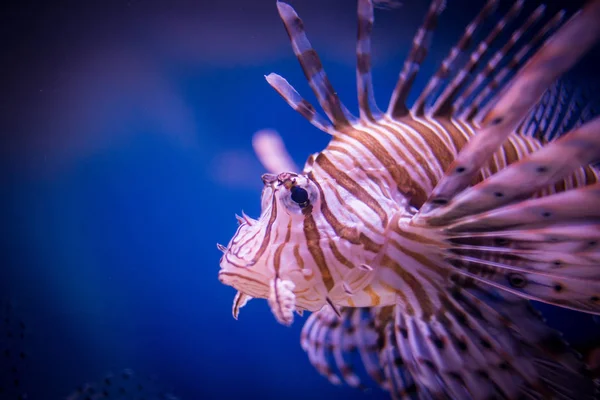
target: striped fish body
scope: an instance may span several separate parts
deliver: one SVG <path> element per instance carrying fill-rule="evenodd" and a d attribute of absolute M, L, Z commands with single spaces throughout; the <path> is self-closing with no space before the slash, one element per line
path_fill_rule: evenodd
<path fill-rule="evenodd" d="M 449 280 L 450 270 L 438 267 L 445 262 L 434 259 L 439 249 L 445 247 L 445 236 L 427 229 L 425 238 L 397 227 L 409 223 L 461 149 L 476 132 L 477 127 L 468 122 L 446 118 L 417 118 L 406 116 L 400 119 L 381 118 L 375 121 L 362 122 L 346 129 L 342 138 L 334 137 L 326 149 L 310 158 L 303 172 L 319 190 L 319 210 L 313 210 L 308 217 L 320 236 L 319 251 L 323 252 L 322 264 L 315 271 L 316 277 L 323 285 L 322 296 L 327 296 L 335 305 L 355 307 L 385 306 L 395 304 L 399 295 L 409 307 L 430 303 L 432 295 L 438 292 L 435 285 L 442 285 Z M 478 183 L 514 162 L 543 147 L 543 140 L 513 132 L 483 168 L 473 182 Z M 596 183 L 598 179 L 598 171 L 590 166 L 580 168 L 554 185 L 541 190 L 532 197 L 544 196 Z M 300 242 L 308 244 L 311 240 L 305 235 Z M 308 228 L 305 220 L 302 231 Z M 364 270 L 363 265 L 372 267 Z"/>
<path fill-rule="evenodd" d="M 298 287 L 297 307 L 301 310 L 317 311 L 328 301 L 338 306 L 381 306 L 395 304 L 397 295 L 403 296 L 409 293 L 422 299 L 429 296 L 423 285 L 429 279 L 448 280 L 448 270 L 436 268 L 434 260 L 418 260 L 417 254 L 435 256 L 436 250 L 444 246 L 442 236 L 437 241 L 433 232 L 428 232 L 427 238 L 406 237 L 401 229 L 392 229 L 394 224 L 410 220 L 462 148 L 477 129 L 471 123 L 445 118 L 416 118 L 406 116 L 398 120 L 383 118 L 377 121 L 366 121 L 346 129 L 343 138 L 334 137 L 325 150 L 309 158 L 302 174 L 314 189 L 318 203 L 312 204 L 310 213 L 303 212 L 296 204 L 289 204 L 298 212 L 286 223 L 276 224 L 277 212 L 273 213 L 279 206 L 287 217 L 288 209 L 274 201 L 262 207 L 271 213 L 263 216 L 271 230 L 267 241 L 265 232 L 259 231 L 263 224 L 243 219 L 240 231 L 249 228 L 247 236 L 251 241 L 238 234 L 228 247 L 234 250 L 237 243 L 248 243 L 240 251 L 251 248 L 267 254 L 267 263 L 272 261 L 274 270 L 281 271 L 281 276 L 291 274 L 293 283 Z M 543 140 L 514 132 L 481 170 L 475 181 L 480 181 L 543 146 Z M 592 166 L 585 166 L 552 187 L 539 191 L 539 196 L 596 183 L 598 174 Z M 252 297 L 269 298 L 269 288 L 265 283 L 272 279 L 267 272 L 255 281 L 263 288 L 242 290 Z M 266 187 L 262 199 L 268 198 L 273 189 Z M 412 289 L 406 290 L 406 279 L 412 282 Z M 276 179 L 269 184 L 277 186 L 280 182 Z M 231 251 L 224 257 L 232 257 L 235 251 Z"/>
<path fill-rule="evenodd" d="M 600 160 L 600 118 L 594 118 L 589 98 L 560 79 L 600 38 L 600 1 L 593 1 L 565 22 L 563 12 L 545 18 L 543 5 L 516 22 L 525 2 L 515 1 L 471 52 L 469 46 L 474 36 L 495 11 L 498 1 L 488 0 L 409 110 L 406 100 L 445 2 L 434 0 L 417 34 L 386 112 L 380 111 L 374 101 L 370 70 L 370 35 L 373 23 L 373 6 L 370 0 L 358 0 L 357 84 L 360 115 L 355 118 L 340 101 L 304 31 L 303 23 L 290 5 L 277 2 L 279 13 L 310 85 L 328 119 L 320 115 L 283 77 L 272 73 L 265 78 L 289 105 L 332 138 L 326 149 L 309 157 L 303 171 L 281 172 L 294 167 L 278 138 L 259 136 L 253 144 L 266 169 L 260 218 L 238 217 L 239 227 L 229 244 L 222 247 L 220 282 L 238 289 L 233 306 L 234 317 L 251 298 L 266 298 L 278 322 L 292 324 L 294 312 L 313 311 L 303 329 L 301 344 L 318 371 L 335 383 L 363 386 L 349 360 L 358 356 L 369 375 L 395 398 L 450 398 L 454 399 L 537 398 L 591 399 L 596 397 L 594 382 L 587 377 L 585 365 L 529 304 L 533 300 L 600 315 L 600 188 L 598 172 L 592 165 Z M 482 66 L 484 58 L 504 31 L 516 23 L 512 34 Z"/>

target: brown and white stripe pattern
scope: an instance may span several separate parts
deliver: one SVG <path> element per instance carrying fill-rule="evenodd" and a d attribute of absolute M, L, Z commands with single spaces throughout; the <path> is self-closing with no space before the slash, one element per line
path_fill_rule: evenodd
<path fill-rule="evenodd" d="M 421 116 L 426 112 L 427 100 L 440 88 L 444 81 L 448 79 L 454 71 L 461 56 L 465 53 L 472 42 L 474 36 L 484 23 L 485 19 L 490 16 L 497 6 L 499 0 L 489 0 L 486 4 L 480 11 L 473 21 L 466 27 L 463 35 L 457 44 L 453 47 L 448 55 L 441 64 L 437 72 L 431 78 L 411 108 L 412 115 Z"/>
<path fill-rule="evenodd" d="M 517 1 L 502 18 L 498 21 L 493 29 L 489 32 L 488 36 L 479 43 L 477 47 L 471 54 L 467 62 L 463 65 L 458 73 L 453 78 L 442 93 L 438 97 L 431 108 L 428 112 L 431 117 L 449 116 L 453 114 L 453 104 L 459 91 L 464 87 L 473 72 L 479 65 L 483 57 L 491 47 L 494 42 L 510 23 L 512 19 L 518 16 L 523 7 L 524 1 Z"/>
<path fill-rule="evenodd" d="M 514 30 L 510 38 L 501 49 L 500 49 L 491 57 L 486 65 L 477 75 L 469 86 L 461 95 L 457 97 L 453 105 L 454 112 L 459 112 L 465 103 L 479 87 L 483 83 L 489 80 L 498 67 L 500 62 L 503 61 L 522 37 L 543 15 L 546 8 L 544 5 L 540 5 L 536 9 L 519 28 Z"/>
<path fill-rule="evenodd" d="M 408 110 L 406 103 L 410 90 L 419 70 L 427 55 L 434 31 L 437 26 L 438 19 L 446 4 L 445 0 L 432 1 L 424 21 L 413 39 L 413 44 L 409 54 L 405 62 L 398 81 L 391 98 L 387 113 L 394 118 L 402 117 L 408 114 Z"/>
<path fill-rule="evenodd" d="M 306 78 L 321 106 L 334 125 L 336 129 L 341 130 L 356 119 L 341 102 L 324 71 L 318 55 L 307 39 L 304 29 L 303 23 L 292 7 L 282 2 L 277 2 L 279 13 L 291 41 L 293 50 L 303 68 Z"/>
<path fill-rule="evenodd" d="M 373 18 L 372 6 L 368 0 L 359 0 L 359 35 L 357 49 L 359 90 L 361 118 L 356 121 L 340 101 L 304 31 L 302 22 L 291 6 L 278 2 L 278 9 L 303 70 L 322 107 L 333 125 L 324 129 L 334 136 L 329 146 L 315 157 L 305 170 L 306 178 L 316 189 L 317 202 L 299 216 L 289 219 L 274 195 L 270 206 L 247 239 L 236 234 L 227 252 L 228 261 L 236 265 L 229 257 L 249 258 L 241 254 L 248 248 L 255 252 L 247 265 L 255 265 L 262 256 L 266 265 L 274 265 L 276 276 L 290 264 L 316 267 L 298 269 L 319 290 L 307 290 L 307 297 L 298 296 L 298 302 L 305 305 L 334 298 L 339 306 L 376 306 L 393 304 L 396 295 L 406 296 L 414 313 L 432 312 L 436 301 L 425 301 L 425 293 L 434 292 L 432 280 L 445 279 L 448 272 L 435 266 L 435 262 L 422 257 L 412 256 L 410 250 L 423 248 L 421 236 L 407 237 L 391 223 L 395 215 L 420 209 L 429 197 L 435 200 L 443 186 L 438 185 L 462 149 L 475 138 L 477 127 L 467 120 L 439 117 L 417 117 L 409 114 L 397 119 L 386 115 L 375 119 L 368 51 Z M 542 147 L 542 142 L 531 136 L 509 134 L 498 149 L 485 157 L 490 160 L 470 172 L 477 181 L 487 180 L 503 169 Z M 428 86 L 435 86 L 453 70 L 458 53 L 463 52 L 477 28 L 496 6 L 496 1 L 488 1 Z M 591 184 L 599 180 L 596 171 L 587 167 L 575 169 L 553 186 L 548 184 L 535 186 L 540 196 Z M 523 5 L 519 0 L 495 27 L 457 76 L 462 76 L 476 64 L 480 54 L 506 25 L 506 18 L 516 15 Z M 277 90 L 295 108 L 301 104 L 312 113 L 304 114 L 313 124 L 318 113 L 287 83 L 288 90 Z M 434 1 L 418 38 L 430 33 L 433 21 L 444 5 Z M 365 271 L 366 278 L 355 272 L 362 265 L 377 262 L 377 274 Z M 448 209 L 444 209 L 445 221 L 456 216 Z M 415 46 L 423 46 L 422 40 L 415 40 Z M 528 69 L 535 69 L 535 61 Z M 296 224 L 301 231 L 293 231 Z M 351 275 L 356 281 L 347 281 Z M 538 18 L 539 8 L 533 18 Z"/>
<path fill-rule="evenodd" d="M 598 200 L 599 173 L 589 165 L 600 157 L 599 120 L 594 120 L 545 145 L 560 122 L 553 111 L 574 108 L 549 90 L 538 129 L 527 129 L 528 112 L 538 103 L 546 88 L 568 69 L 600 38 L 600 2 L 596 1 L 572 19 L 538 49 L 538 45 L 563 20 L 564 12 L 553 16 L 526 44 L 518 40 L 543 18 L 543 5 L 530 13 L 477 75 L 484 54 L 524 6 L 520 0 L 500 19 L 463 65 L 458 63 L 478 29 L 494 11 L 498 1 L 488 0 L 409 111 L 405 102 L 445 2 L 434 0 L 414 42 L 385 115 L 375 105 L 371 76 L 370 35 L 374 21 L 371 0 L 358 0 L 357 80 L 360 114 L 356 119 L 340 101 L 304 31 L 303 23 L 289 4 L 276 3 L 302 69 L 329 123 L 283 78 L 272 73 L 266 79 L 292 107 L 333 138 L 325 150 L 310 157 L 302 173 L 294 174 L 270 168 L 273 174 L 264 178 L 263 211 L 258 221 L 245 220 L 225 251 L 220 278 L 248 296 L 268 298 L 277 317 L 279 302 L 275 288 L 283 285 L 294 293 L 296 310 L 319 310 L 324 304 L 331 306 L 313 315 L 304 329 L 302 343 L 313 365 L 334 383 L 342 382 L 328 361 L 332 356 L 343 380 L 354 387 L 361 383 L 346 359 L 349 352 L 358 352 L 369 373 L 380 385 L 403 399 L 416 394 L 460 396 L 467 390 L 472 395 L 484 386 L 482 393 L 512 396 L 520 390 L 541 390 L 536 376 L 528 376 L 527 367 L 546 377 L 515 349 L 497 359 L 503 343 L 489 332 L 501 332 L 517 347 L 505 323 L 502 307 L 515 313 L 515 321 L 521 321 L 522 297 L 591 312 L 600 312 L 596 290 L 600 291 L 600 276 L 581 266 L 600 262 L 595 239 L 600 231 L 595 224 L 570 248 L 577 251 L 557 265 L 556 260 L 525 252 L 532 243 L 573 235 L 556 225 L 536 231 L 533 226 L 554 217 L 558 223 L 579 223 L 577 218 L 599 218 L 596 212 L 568 211 L 579 201 L 590 206 Z M 449 294 L 448 282 L 481 283 L 515 294 L 515 305 L 487 306 L 476 299 L 492 297 L 486 290 Z M 451 374 L 442 371 L 444 365 L 462 359 L 454 351 L 473 357 L 472 365 Z M 496 388 L 507 378 L 506 364 L 521 380 L 518 387 Z M 293 187 L 305 190 L 310 201 L 299 207 L 291 201 Z M 531 341 L 541 341 L 546 333 L 537 326 Z M 576 283 L 591 276 L 598 280 L 582 288 Z M 442 88 L 442 95 L 428 108 L 429 99 Z M 527 261 L 536 263 L 533 272 L 521 265 Z M 515 226 L 523 226 L 516 231 L 497 233 Z M 589 247 L 579 246 L 587 238 Z M 468 351 L 479 348 L 479 356 Z M 452 296 L 473 296 L 468 300 Z"/>

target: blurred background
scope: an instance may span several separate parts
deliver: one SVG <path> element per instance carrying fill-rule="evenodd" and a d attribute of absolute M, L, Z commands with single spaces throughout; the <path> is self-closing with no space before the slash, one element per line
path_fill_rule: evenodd
<path fill-rule="evenodd" d="M 124 380 L 123 387 L 148 393 L 171 393 L 181 399 L 222 398 L 298 399 L 315 398 L 388 398 L 377 389 L 366 393 L 331 385 L 314 370 L 298 343 L 304 316 L 289 329 L 276 323 L 265 301 L 254 301 L 242 310 L 239 322 L 230 316 L 234 290 L 217 282 L 220 253 L 214 244 L 228 242 L 236 228 L 235 212 L 258 216 L 262 168 L 252 153 L 251 138 L 256 129 L 271 128 L 280 132 L 297 164 L 302 165 L 308 155 L 325 147 L 329 138 L 288 107 L 263 78 L 272 71 L 286 77 L 312 104 L 317 105 L 294 56 L 272 0 L 187 1 L 111 0 L 99 2 L 13 0 L 4 5 L 0 17 L 2 47 L 0 113 L 0 286 L 3 345 L 9 350 L 0 355 L 0 400 L 16 393 L 27 393 L 27 399 L 63 399 L 87 382 L 103 382 L 108 371 Z M 339 94 L 349 108 L 357 111 L 355 80 L 355 1 L 345 0 L 292 0 Z M 405 0 L 399 8 L 376 11 L 373 51 L 375 95 L 384 109 L 414 35 L 429 5 L 425 1 Z M 451 1 L 443 15 L 428 58 L 414 87 L 422 88 L 483 1 Z M 548 320 L 576 344 L 589 348 L 599 342 L 600 330 L 591 317 L 544 307 Z M 588 62 L 577 76 L 585 83 L 592 75 L 594 62 Z M 565 5 L 570 13 L 580 2 L 552 2 L 550 13 Z M 526 10 L 532 10 L 538 1 L 530 1 Z"/>

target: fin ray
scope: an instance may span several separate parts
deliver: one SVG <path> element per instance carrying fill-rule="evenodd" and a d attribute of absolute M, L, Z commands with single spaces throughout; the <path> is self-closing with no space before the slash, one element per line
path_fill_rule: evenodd
<path fill-rule="evenodd" d="M 446 224 L 453 220 L 469 215 L 473 215 L 480 212 L 499 208 L 514 201 L 523 199 L 564 179 L 568 179 L 570 175 L 600 159 L 600 116 L 585 124 L 533 153 L 514 163 L 476 185 L 469 188 L 460 193 L 445 207 L 436 209 L 429 214 L 428 223 L 434 225 Z M 590 173 L 588 180 L 593 179 Z"/>
<path fill-rule="evenodd" d="M 324 119 L 321 115 L 317 113 L 314 107 L 300 95 L 286 79 L 275 73 L 272 73 L 264 77 L 267 81 L 284 99 L 292 108 L 308 120 L 313 125 L 319 129 L 327 133 L 332 134 L 335 132 L 334 126 L 328 121 Z"/>
<path fill-rule="evenodd" d="M 525 33 L 529 31 L 534 24 L 543 16 L 545 9 L 545 5 L 540 5 L 527 19 L 523 24 L 512 32 L 511 36 L 501 49 L 498 50 L 489 60 L 485 67 L 477 75 L 463 93 L 458 97 L 454 103 L 454 112 L 457 113 L 458 118 L 465 120 L 463 106 L 466 106 L 467 99 L 473 100 L 479 92 L 478 90 L 484 82 L 489 82 L 497 71 L 499 65 L 507 56 L 522 38 Z"/>
<path fill-rule="evenodd" d="M 531 394 L 536 398 L 540 396 L 563 398 L 562 394 L 571 393 L 576 398 L 594 399 L 595 393 L 595 384 L 581 373 L 586 368 L 557 333 L 544 325 L 538 313 L 531 309 L 526 300 L 472 284 L 468 287 L 461 288 L 455 287 L 448 296 L 439 293 L 443 301 L 443 308 L 431 319 L 426 321 L 403 313 L 401 303 L 396 307 L 395 320 L 395 333 L 401 355 L 409 370 L 424 389 L 431 392 L 433 398 L 467 398 L 471 399 L 506 398 L 516 398 L 524 394 Z"/>
<path fill-rule="evenodd" d="M 485 39 L 480 42 L 476 48 L 471 54 L 467 62 L 457 71 L 440 96 L 435 101 L 431 108 L 427 113 L 433 117 L 446 116 L 452 115 L 454 110 L 453 104 L 457 95 L 467 82 L 470 76 L 480 63 L 482 58 L 491 47 L 493 43 L 506 28 L 510 23 L 512 19 L 516 18 L 523 8 L 524 1 L 520 0 L 515 2 L 508 12 L 499 20 Z"/>
<path fill-rule="evenodd" d="M 350 358 L 353 354 L 358 355 L 367 374 L 379 384 L 383 385 L 385 381 L 384 375 L 378 357 L 380 337 L 375 328 L 375 319 L 377 315 L 377 309 L 355 308 L 341 308 L 341 318 L 328 306 L 310 315 L 302 330 L 301 339 L 302 348 L 307 352 L 310 361 L 319 372 L 335 384 L 341 384 L 341 380 L 335 371 L 336 369 L 347 384 L 353 387 L 365 387 L 355 369 L 350 362 Z"/>
<path fill-rule="evenodd" d="M 289 37 L 295 54 L 299 61 L 306 77 L 322 108 L 333 123 L 336 130 L 341 130 L 355 121 L 355 119 L 348 110 L 341 102 L 338 96 L 324 70 L 319 57 L 307 38 L 302 21 L 291 6 L 281 1 L 277 1 L 277 5 L 279 13 Z"/>
<path fill-rule="evenodd" d="M 600 314 L 600 271 L 596 267 L 600 262 L 600 210 L 597 206 L 600 202 L 600 183 L 556 194 L 528 200 L 471 216 L 465 217 L 444 229 L 449 235 L 460 234 L 461 238 L 448 239 L 452 245 L 444 251 L 449 267 L 458 274 L 526 298 L 594 314 Z M 506 248 L 507 252 L 489 251 L 486 246 L 496 246 Z"/>
<path fill-rule="evenodd" d="M 358 9 L 357 13 L 358 19 L 357 46 L 356 50 L 357 64 L 357 85 L 359 109 L 361 119 L 375 120 L 381 117 L 381 111 L 379 110 L 375 101 L 372 81 L 371 68 L 371 36 L 374 20 L 374 14 L 373 5 L 371 0 L 358 0 Z"/>
<path fill-rule="evenodd" d="M 413 38 L 413 44 L 409 54 L 405 61 L 397 83 L 392 94 L 388 107 L 387 114 L 393 118 L 399 118 L 408 114 L 409 111 L 406 105 L 406 101 L 421 65 L 427 55 L 433 33 L 437 25 L 439 16 L 445 7 L 445 0 L 433 0 L 430 5 L 428 12 L 422 24 Z"/>
<path fill-rule="evenodd" d="M 483 8 L 479 12 L 472 22 L 466 27 L 463 35 L 457 44 L 453 47 L 448 55 L 443 61 L 441 65 L 434 75 L 430 79 L 411 108 L 411 114 L 419 116 L 423 115 L 426 111 L 427 101 L 442 84 L 452 73 L 460 57 L 469 47 L 475 34 L 489 15 L 493 13 L 497 6 L 499 0 L 488 0 Z"/>
<path fill-rule="evenodd" d="M 467 120 L 479 125 L 487 113 L 496 103 L 497 97 L 491 96 L 494 93 L 498 93 L 505 87 L 508 82 L 508 78 L 512 72 L 519 71 L 522 67 L 530 58 L 530 54 L 548 35 L 551 32 L 561 25 L 564 19 L 565 11 L 559 11 L 554 17 L 545 24 L 543 28 L 536 33 L 531 39 L 520 48 L 510 61 L 490 78 L 486 86 L 480 89 L 470 103 L 460 114 L 460 118 Z"/>
<path fill-rule="evenodd" d="M 516 75 L 500 95 L 497 103 L 484 119 L 484 127 L 468 142 L 448 169 L 444 177 L 440 180 L 416 218 L 424 218 L 435 209 L 445 205 L 459 192 L 468 186 L 483 165 L 501 145 L 527 114 L 544 92 L 560 75 L 573 66 L 578 59 L 600 39 L 600 26 L 597 22 L 600 18 L 600 1 L 591 3 L 562 26 L 529 61 Z"/>

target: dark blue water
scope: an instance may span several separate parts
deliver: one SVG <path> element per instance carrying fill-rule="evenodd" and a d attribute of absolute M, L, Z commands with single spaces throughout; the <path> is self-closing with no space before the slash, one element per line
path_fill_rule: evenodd
<path fill-rule="evenodd" d="M 132 0 L 89 5 L 73 1 L 60 3 L 14 2 L 2 15 L 3 66 L 0 199 L 0 299 L 15 303 L 12 315 L 26 323 L 26 340 L 10 345 L 27 353 L 27 360 L 15 373 L 30 399 L 62 399 L 87 382 L 102 382 L 107 372 L 135 371 L 135 383 L 125 383 L 129 391 L 144 381 L 144 390 L 170 391 L 182 399 L 219 398 L 302 399 L 309 398 L 386 398 L 379 390 L 367 393 L 332 386 L 313 369 L 299 345 L 300 317 L 290 329 L 276 323 L 265 301 L 253 301 L 242 310 L 239 322 L 230 317 L 234 290 L 217 282 L 219 254 L 215 242 L 227 243 L 236 228 L 234 213 L 258 214 L 261 166 L 252 155 L 251 136 L 257 129 L 274 128 L 281 133 L 296 162 L 301 166 L 308 155 L 323 148 L 329 138 L 292 111 L 264 80 L 263 76 L 274 71 L 286 77 L 308 99 L 316 104 L 293 55 L 273 1 L 183 2 L 136 1 Z M 347 106 L 356 111 L 354 62 L 355 16 L 354 2 L 307 0 L 294 2 L 333 82 Z M 374 53 L 376 96 L 384 109 L 413 35 L 427 8 L 422 2 L 406 1 L 402 9 L 376 13 Z M 461 4 L 446 10 L 429 59 L 415 85 L 420 89 L 474 13 Z M 600 331 L 590 317 L 543 308 L 551 322 L 576 343 L 588 343 L 600 337 Z M 5 357 L 3 369 L 16 361 Z M 12 381 L 6 372 L 1 379 Z"/>

